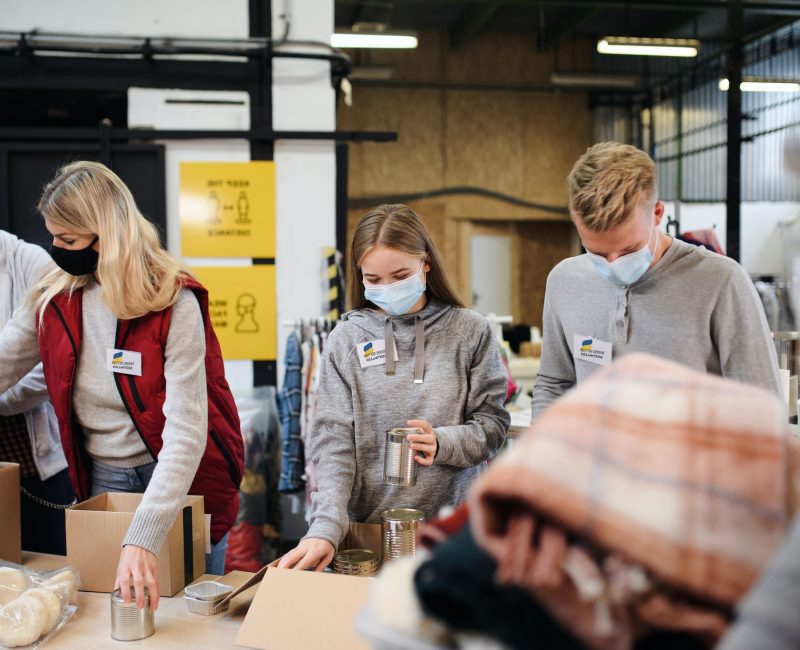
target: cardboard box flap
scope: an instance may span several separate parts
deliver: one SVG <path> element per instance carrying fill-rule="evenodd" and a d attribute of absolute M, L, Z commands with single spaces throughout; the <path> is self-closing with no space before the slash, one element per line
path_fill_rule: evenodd
<path fill-rule="evenodd" d="M 261 568 L 258 572 L 254 574 L 222 600 L 219 604 L 221 605 L 226 602 L 230 601 L 244 591 L 254 585 L 261 581 L 269 568 L 277 565 L 278 560 L 273 561 L 275 562 Z"/>
<path fill-rule="evenodd" d="M 325 648 L 329 650 L 369 650 L 370 644 L 357 633 L 354 626 L 356 614 L 367 602 L 374 579 L 341 575 L 269 567 L 235 639 L 236 645 L 264 650 L 306 650 L 310 648 Z"/>
<path fill-rule="evenodd" d="M 20 508 L 20 469 L 18 464 L 0 462 L 0 520 L 2 520 L 2 533 L 0 537 L 0 559 L 12 562 L 17 564 L 21 563 L 21 531 Z"/>

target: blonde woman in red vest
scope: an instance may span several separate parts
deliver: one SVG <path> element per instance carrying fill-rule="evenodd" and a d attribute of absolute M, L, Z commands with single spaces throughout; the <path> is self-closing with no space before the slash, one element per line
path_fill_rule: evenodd
<path fill-rule="evenodd" d="M 134 586 L 137 605 L 143 606 L 144 586 L 148 588 L 153 609 L 158 605 L 157 555 L 187 493 L 204 495 L 206 512 L 212 515 L 210 572 L 221 571 L 228 530 L 233 526 L 238 508 L 238 487 L 243 467 L 243 447 L 235 405 L 225 378 L 219 345 L 209 320 L 207 291 L 161 247 L 155 227 L 141 215 L 128 188 L 111 170 L 98 163 L 82 161 L 66 165 L 44 189 L 38 208 L 53 239 L 50 253 L 58 267 L 43 278 L 0 334 L 0 394 L 42 360 L 47 387 L 59 422 L 60 434 L 74 489 L 80 500 L 104 492 L 144 492 L 124 541 L 115 581 L 127 601 Z"/>

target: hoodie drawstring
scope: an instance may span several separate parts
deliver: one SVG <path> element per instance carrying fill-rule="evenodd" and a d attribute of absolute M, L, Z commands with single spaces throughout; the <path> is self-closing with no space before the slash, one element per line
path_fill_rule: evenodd
<path fill-rule="evenodd" d="M 424 367 L 424 322 L 421 316 L 416 316 L 415 321 L 415 360 L 414 383 L 419 384 L 423 383 Z"/>
<path fill-rule="evenodd" d="M 391 318 L 386 318 L 384 327 L 385 331 L 385 375 L 394 375 L 395 373 L 394 343 L 393 330 Z"/>
<path fill-rule="evenodd" d="M 425 335 L 424 320 L 420 315 L 415 317 L 415 354 L 414 377 L 414 383 L 419 384 L 423 383 L 424 373 L 424 339 Z M 394 353 L 395 345 L 394 341 L 392 319 L 387 317 L 384 324 L 385 344 L 385 375 L 395 375 L 395 364 Z"/>

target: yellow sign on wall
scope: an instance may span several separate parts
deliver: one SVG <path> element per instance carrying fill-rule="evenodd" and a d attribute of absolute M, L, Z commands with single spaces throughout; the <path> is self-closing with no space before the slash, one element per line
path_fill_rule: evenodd
<path fill-rule="evenodd" d="M 276 325 L 275 265 L 255 265 L 244 267 L 194 267 L 192 271 L 209 292 L 209 310 L 212 324 L 220 342 L 223 358 L 227 360 L 275 360 L 277 342 Z"/>
<path fill-rule="evenodd" d="M 182 249 L 182 255 L 186 257 L 230 257 L 275 258 L 275 164 L 269 161 L 247 162 L 181 162 L 179 209 Z"/>

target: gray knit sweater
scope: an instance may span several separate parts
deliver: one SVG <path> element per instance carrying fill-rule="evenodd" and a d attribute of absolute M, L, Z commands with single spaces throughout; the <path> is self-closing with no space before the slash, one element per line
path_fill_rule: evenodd
<path fill-rule="evenodd" d="M 800 520 L 796 517 L 782 546 L 774 556 L 751 591 L 737 606 L 737 620 L 717 648 L 721 650 L 795 650 L 800 647 L 800 619 L 797 613 L 800 600 Z"/>
<path fill-rule="evenodd" d="M 645 352 L 680 363 L 697 370 L 752 384 L 781 395 L 777 359 L 763 309 L 753 284 L 744 269 L 731 259 L 674 239 L 662 258 L 634 284 L 623 287 L 613 285 L 595 271 L 589 257 L 582 255 L 564 260 L 552 270 L 547 281 L 543 318 L 544 334 L 541 364 L 534 389 L 532 415 L 534 420 L 559 396 L 597 371 L 601 366 L 576 356 L 575 337 L 594 339 L 612 344 L 613 359 L 634 352 Z"/>
<path fill-rule="evenodd" d="M 387 315 L 369 308 L 346 314 L 329 337 L 323 355 L 316 417 L 311 430 L 309 449 L 316 468 L 319 490 L 313 496 L 312 518 L 307 537 L 323 538 L 337 546 L 346 534 L 349 521 L 377 523 L 383 510 L 396 507 L 414 507 L 432 519 L 442 506 L 461 503 L 484 462 L 493 456 L 504 442 L 510 419 L 503 405 L 508 380 L 496 342 L 486 319 L 474 312 L 431 301 L 419 313 L 390 319 L 398 355 L 394 375 L 387 375 L 385 365 L 361 368 L 356 345 L 385 338 Z M 418 466 L 415 487 L 400 487 L 384 484 L 383 473 L 385 430 L 405 426 L 408 419 L 427 419 L 435 429 L 439 447 L 433 467 Z M 424 323 L 424 381 L 418 385 L 414 383 L 417 317 Z"/>
<path fill-rule="evenodd" d="M 165 353 L 165 372 L 167 396 L 163 409 L 166 419 L 159 461 L 125 538 L 124 542 L 158 553 L 191 485 L 205 447 L 207 431 L 207 392 L 205 376 L 205 337 L 199 305 L 191 291 L 183 290 L 174 304 Z M 152 461 L 130 419 L 116 389 L 112 373 L 106 367 L 106 349 L 114 345 L 116 319 L 103 302 L 99 285 L 91 281 L 83 290 L 82 337 L 75 379 L 73 399 L 76 415 L 86 434 L 86 448 L 92 456 L 119 467 L 130 467 Z M 0 394 L 40 361 L 35 313 L 27 303 L 18 310 L 0 334 Z"/>

